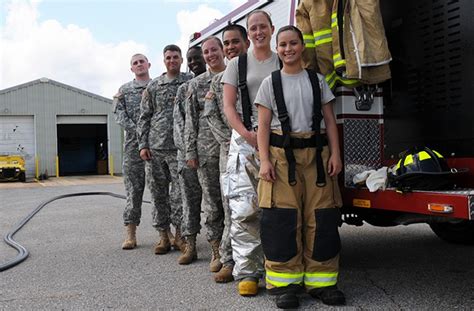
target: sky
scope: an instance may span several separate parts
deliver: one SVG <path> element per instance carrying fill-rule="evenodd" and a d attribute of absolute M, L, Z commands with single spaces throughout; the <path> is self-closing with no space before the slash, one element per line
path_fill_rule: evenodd
<path fill-rule="evenodd" d="M 150 73 L 153 78 L 165 71 L 162 58 L 162 50 L 165 45 L 173 43 L 179 45 L 185 54 L 190 35 L 203 29 L 215 20 L 220 18 L 247 1 L 243 0 L 0 0 L 0 90 L 44 77 L 106 97 L 111 98 L 122 84 L 133 79 L 129 61 L 131 56 L 136 53 L 144 53 L 151 63 Z M 182 71 L 186 70 L 183 64 Z"/>

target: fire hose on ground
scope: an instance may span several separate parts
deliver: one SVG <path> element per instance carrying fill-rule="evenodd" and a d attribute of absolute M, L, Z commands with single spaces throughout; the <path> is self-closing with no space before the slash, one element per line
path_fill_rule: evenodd
<path fill-rule="evenodd" d="M 4 241 L 18 252 L 17 256 L 3 264 L 0 265 L 0 272 L 7 270 L 17 265 L 26 260 L 29 255 L 29 253 L 27 249 L 12 238 L 25 225 L 45 206 L 54 201 L 66 198 L 80 196 L 106 195 L 122 199 L 126 199 L 125 195 L 121 195 L 110 192 L 81 192 L 79 193 L 74 193 L 56 196 L 44 202 L 39 205 L 29 214 L 22 220 L 13 227 L 4 237 Z M 143 203 L 152 203 L 149 201 L 145 201 L 144 199 Z"/>

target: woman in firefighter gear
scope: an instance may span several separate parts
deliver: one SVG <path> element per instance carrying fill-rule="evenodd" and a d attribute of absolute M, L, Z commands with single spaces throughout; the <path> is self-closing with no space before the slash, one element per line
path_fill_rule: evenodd
<path fill-rule="evenodd" d="M 296 293 L 304 286 L 310 295 L 329 305 L 340 305 L 345 303 L 345 296 L 336 286 L 338 274 L 339 251 L 341 246 L 338 228 L 340 221 L 340 199 L 337 184 L 337 175 L 342 169 L 336 123 L 332 108 L 334 97 L 323 76 L 311 70 L 304 70 L 301 65 L 301 59 L 304 48 L 303 36 L 299 30 L 293 26 L 285 26 L 277 33 L 277 52 L 283 63 L 283 70 L 274 72 L 262 82 L 255 101 L 259 115 L 258 139 L 259 153 L 261 162 L 258 195 L 259 206 L 262 210 L 261 225 L 261 236 L 265 259 L 266 281 L 268 292 L 278 296 L 276 301 L 278 308 L 297 308 L 299 303 Z M 324 118 L 325 129 L 320 124 Z"/>
<path fill-rule="evenodd" d="M 253 103 L 259 87 L 262 80 L 272 72 L 280 67 L 278 57 L 271 49 L 270 42 L 274 29 L 270 16 L 265 11 L 255 10 L 247 18 L 248 35 L 253 45 L 252 51 L 247 54 L 236 57 L 230 61 L 222 78 L 224 103 L 224 112 L 232 130 L 226 174 L 228 182 L 227 189 L 223 189 L 225 195 L 229 200 L 229 205 L 231 212 L 231 240 L 233 256 L 235 263 L 233 273 L 235 279 L 239 281 L 238 286 L 239 294 L 243 296 L 255 296 L 258 291 L 258 281 L 263 275 L 264 271 L 263 262 L 264 258 L 261 246 L 259 221 L 260 213 L 258 208 L 256 191 L 245 168 L 248 161 L 247 157 L 252 156 L 256 151 L 257 142 L 255 129 L 257 125 L 257 110 Z M 239 100 L 237 102 L 237 93 L 240 89 Z"/>

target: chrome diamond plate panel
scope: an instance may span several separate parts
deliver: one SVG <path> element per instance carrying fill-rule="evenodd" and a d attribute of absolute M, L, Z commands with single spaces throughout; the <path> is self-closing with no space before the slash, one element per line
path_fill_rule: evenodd
<path fill-rule="evenodd" d="M 344 136 L 343 140 L 344 152 L 344 172 L 345 176 L 344 178 L 346 187 L 352 187 L 353 183 L 352 180 L 354 175 L 367 170 L 380 168 L 382 166 L 381 143 L 381 132 L 379 120 L 375 119 L 345 119 L 343 125 L 343 130 Z"/>

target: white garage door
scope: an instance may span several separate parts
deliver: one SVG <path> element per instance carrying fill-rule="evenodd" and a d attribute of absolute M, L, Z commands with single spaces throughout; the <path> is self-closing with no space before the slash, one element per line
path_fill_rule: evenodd
<path fill-rule="evenodd" d="M 26 163 L 27 176 L 31 177 L 35 175 L 35 143 L 34 120 L 33 116 L 0 116 L 0 154 L 22 155 L 25 159 Z"/>

